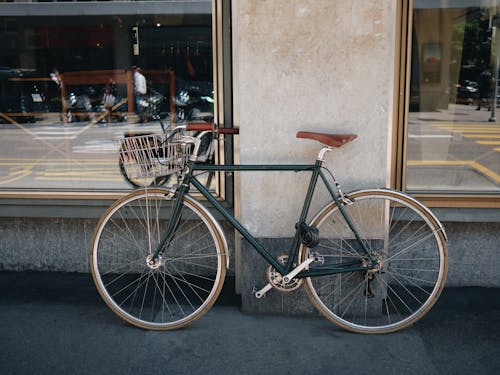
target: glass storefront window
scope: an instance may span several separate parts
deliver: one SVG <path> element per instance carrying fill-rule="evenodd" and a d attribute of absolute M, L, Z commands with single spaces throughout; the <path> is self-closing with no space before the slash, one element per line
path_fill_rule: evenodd
<path fill-rule="evenodd" d="M 410 93 L 406 153 L 406 190 L 411 192 L 434 193 L 470 193 L 475 194 L 500 192 L 500 92 L 499 88 L 500 52 L 500 0 L 413 0 L 413 28 L 412 33 Z"/>
<path fill-rule="evenodd" d="M 130 187 L 118 165 L 117 138 L 127 132 L 161 132 L 159 118 L 166 126 L 192 121 L 213 121 L 214 109 L 213 47 L 212 34 L 212 0 L 180 1 L 16 2 L 0 3 L 0 190 L 83 190 L 87 191 L 122 190 Z M 140 90 L 138 70 L 145 79 L 145 91 Z"/>

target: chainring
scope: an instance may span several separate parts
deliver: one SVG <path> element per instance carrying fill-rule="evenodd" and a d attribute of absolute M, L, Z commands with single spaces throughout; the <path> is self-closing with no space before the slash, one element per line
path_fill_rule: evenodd
<path fill-rule="evenodd" d="M 282 292 L 290 292 L 295 290 L 299 288 L 302 284 L 303 279 L 295 278 L 290 281 L 290 282 L 285 284 L 283 281 L 283 276 L 272 266 L 267 267 L 267 278 L 269 283 L 276 289 Z M 288 254 L 284 254 L 277 257 L 277 259 L 281 264 L 285 265 L 288 259 Z"/>

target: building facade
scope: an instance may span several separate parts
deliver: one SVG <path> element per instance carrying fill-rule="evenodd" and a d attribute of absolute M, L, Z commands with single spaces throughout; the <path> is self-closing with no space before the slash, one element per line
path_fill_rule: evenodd
<path fill-rule="evenodd" d="M 371 187 L 389 187 L 409 192 L 428 204 L 445 225 L 449 240 L 449 286 L 500 286 L 500 261 L 496 260 L 500 239 L 500 126 L 496 116 L 500 36 L 497 32 L 499 2 L 495 0 L 393 0 L 389 1 L 265 0 L 53 2 L 19 1 L 0 4 L 1 39 L 0 72 L 2 76 L 0 120 L 0 232 L 1 270 L 88 272 L 89 249 L 94 225 L 108 204 L 135 186 L 118 164 L 116 138 L 127 131 L 159 131 L 158 116 L 165 124 L 212 120 L 225 127 L 239 126 L 240 136 L 219 143 L 217 162 L 301 164 L 315 159 L 318 148 L 313 142 L 296 138 L 297 130 L 358 134 L 357 140 L 327 155 L 328 166 L 346 191 Z M 216 176 L 210 188 L 232 208 L 243 224 L 278 255 L 286 252 L 307 186 L 307 175 L 287 172 L 250 172 Z M 283 310 L 302 313 L 311 308 L 302 302 L 300 291 L 284 295 L 271 293 L 264 303 L 251 296 L 252 287 L 266 284 L 265 264 L 239 237 L 231 233 L 231 274 L 247 311 Z M 140 67 L 147 82 L 146 106 L 141 106 L 134 88 L 134 67 Z M 326 204 L 320 191 L 312 211 Z"/>

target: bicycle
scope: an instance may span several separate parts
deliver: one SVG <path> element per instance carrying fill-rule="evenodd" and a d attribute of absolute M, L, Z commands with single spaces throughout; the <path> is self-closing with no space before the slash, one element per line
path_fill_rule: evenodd
<path fill-rule="evenodd" d="M 434 305 L 444 286 L 447 270 L 447 238 L 443 226 L 428 208 L 407 194 L 389 189 L 373 189 L 344 193 L 331 172 L 323 166 L 325 154 L 354 140 L 357 136 L 298 131 L 297 138 L 318 141 L 322 145 L 314 164 L 298 165 L 209 165 L 196 163 L 200 138 L 184 136 L 165 145 L 172 153 L 185 156 L 166 163 L 153 156 L 148 160 L 160 169 L 157 173 L 179 172 L 179 184 L 171 189 L 147 188 L 135 191 L 116 201 L 102 216 L 94 232 L 91 254 L 91 268 L 94 281 L 100 294 L 106 303 L 121 319 L 143 329 L 166 330 L 181 328 L 195 321 L 210 309 L 221 291 L 229 261 L 228 243 L 220 225 L 205 205 L 188 193 L 192 185 L 220 215 L 237 230 L 269 264 L 266 270 L 268 284 L 252 291 L 257 298 L 262 298 L 272 289 L 287 293 L 303 285 L 311 302 L 329 320 L 347 330 L 360 333 L 388 333 L 408 327 L 422 317 Z M 310 172 L 311 176 L 293 241 L 287 254 L 274 257 L 208 190 L 196 177 L 197 170 L 226 172 L 263 171 L 295 171 Z M 308 221 L 314 190 L 320 179 L 333 199 Z M 200 124 L 186 129 L 225 135 L 238 133 L 236 129 L 217 128 L 212 124 Z"/>

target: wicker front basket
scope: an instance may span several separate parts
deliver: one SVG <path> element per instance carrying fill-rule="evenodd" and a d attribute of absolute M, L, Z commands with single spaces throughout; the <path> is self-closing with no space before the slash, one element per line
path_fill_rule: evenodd
<path fill-rule="evenodd" d="M 119 152 L 121 161 L 129 178 L 142 178 L 146 179 L 165 176 L 178 172 L 183 169 L 189 158 L 191 147 L 185 143 L 177 142 L 169 142 L 166 134 L 152 134 L 148 135 L 122 137 L 118 139 L 120 147 Z"/>

